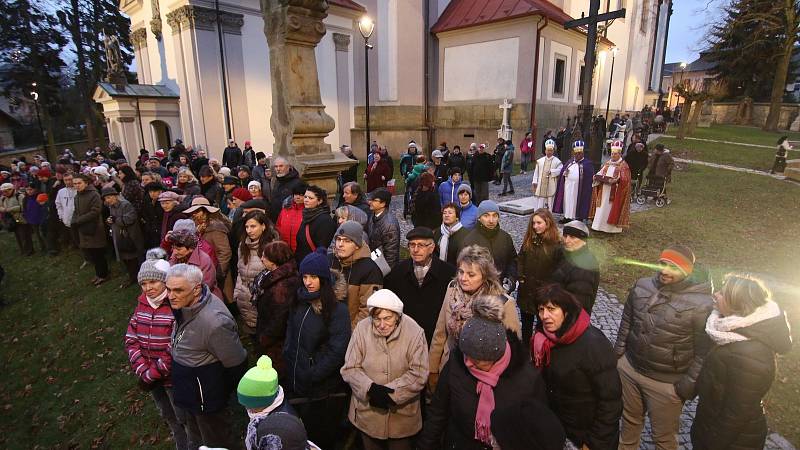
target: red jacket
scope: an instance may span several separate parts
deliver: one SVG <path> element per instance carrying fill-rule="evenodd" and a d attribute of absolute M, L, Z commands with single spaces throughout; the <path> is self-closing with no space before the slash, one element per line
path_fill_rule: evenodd
<path fill-rule="evenodd" d="M 144 294 L 141 294 L 134 312 L 130 319 L 125 337 L 125 346 L 132 369 L 142 381 L 149 384 L 159 380 L 165 381 L 165 385 L 169 386 L 169 377 L 172 361 L 170 352 L 171 336 L 174 327 L 175 319 L 167 298 L 165 298 L 157 309 L 151 307 Z"/>
<path fill-rule="evenodd" d="M 295 203 L 290 198 L 291 206 L 282 208 L 277 220 L 276 227 L 279 233 L 281 240 L 289 244 L 293 253 L 296 249 L 297 243 L 296 238 L 303 216 L 304 205 Z"/>
<path fill-rule="evenodd" d="M 380 187 L 386 187 L 387 183 L 392 177 L 388 164 L 382 158 L 382 160 L 367 167 L 366 172 L 366 176 L 367 192 L 371 192 Z"/>
<path fill-rule="evenodd" d="M 535 143 L 532 139 L 530 140 L 526 138 L 521 141 L 519 147 L 522 154 L 531 154 L 535 153 L 534 148 Z"/>

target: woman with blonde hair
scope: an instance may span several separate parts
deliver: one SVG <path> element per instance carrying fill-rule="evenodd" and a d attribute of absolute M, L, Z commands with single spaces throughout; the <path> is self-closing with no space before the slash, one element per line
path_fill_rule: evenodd
<path fill-rule="evenodd" d="M 774 380 L 776 372 L 776 354 L 787 354 L 791 349 L 792 343 L 791 334 L 785 314 L 773 300 L 769 291 L 761 280 L 746 274 L 729 274 L 725 279 L 721 290 L 714 295 L 715 308 L 706 321 L 706 332 L 716 345 L 707 354 L 696 384 L 699 400 L 691 431 L 693 449 L 752 449 L 764 447 L 768 429 L 762 403 Z"/>
<path fill-rule="evenodd" d="M 201 195 L 201 190 L 199 181 L 188 167 L 182 167 L 178 172 L 176 180 L 176 187 L 182 190 L 184 195 L 189 196 Z"/>
<path fill-rule="evenodd" d="M 504 315 L 502 320 L 504 327 L 519 339 L 521 339 L 521 325 L 516 302 L 512 297 L 508 296 L 500 281 L 491 253 L 484 247 L 476 245 L 466 246 L 461 252 L 457 260 L 457 268 L 456 277 L 448 286 L 430 345 L 429 380 L 429 387 L 434 390 L 440 372 L 449 358 L 450 351 L 457 347 L 459 335 L 465 322 L 472 316 L 471 304 L 475 298 L 484 295 L 498 296 L 504 300 Z"/>
<path fill-rule="evenodd" d="M 549 283 L 552 274 L 562 258 L 563 253 L 560 235 L 554 218 L 551 212 L 544 207 L 536 210 L 530 219 L 520 253 L 517 260 L 519 277 L 518 300 L 521 314 L 523 342 L 528 343 L 532 337 L 534 320 L 537 313 L 537 296 L 540 288 Z"/>

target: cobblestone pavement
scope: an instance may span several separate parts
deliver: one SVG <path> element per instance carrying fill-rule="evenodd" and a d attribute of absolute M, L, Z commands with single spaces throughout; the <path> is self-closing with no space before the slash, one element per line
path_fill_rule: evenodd
<path fill-rule="evenodd" d="M 611 342 L 615 342 L 619 323 L 622 313 L 622 306 L 615 295 L 608 293 L 601 288 L 598 293 L 596 301 L 592 311 L 592 324 L 603 332 Z M 681 449 L 691 449 L 690 430 L 698 401 L 694 400 L 685 404 L 681 417 L 679 432 L 679 445 Z M 776 433 L 770 433 L 764 448 L 771 450 L 795 450 L 794 446 L 781 436 Z M 647 450 L 655 449 L 648 419 L 642 437 L 641 450 Z"/>

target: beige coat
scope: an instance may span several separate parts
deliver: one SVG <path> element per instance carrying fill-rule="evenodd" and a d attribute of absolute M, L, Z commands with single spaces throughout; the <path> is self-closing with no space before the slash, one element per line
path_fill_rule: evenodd
<path fill-rule="evenodd" d="M 447 318 L 453 314 L 451 308 L 455 301 L 456 290 L 459 289 L 457 285 L 457 281 L 453 280 L 449 285 L 440 312 L 430 346 L 429 359 L 430 374 L 439 374 L 449 358 L 450 351 L 458 345 L 454 337 L 449 335 L 446 328 Z M 504 305 L 504 315 L 503 322 L 506 329 L 513 332 L 521 339 L 521 322 L 517 309 L 517 304 L 514 298 L 504 294 L 506 301 Z M 463 322 L 458 325 L 462 328 L 467 318 L 465 318 Z"/>
<path fill-rule="evenodd" d="M 415 435 L 422 427 L 420 404 L 420 394 L 424 387 L 428 376 L 428 361 L 427 346 L 424 331 L 411 317 L 404 315 L 393 333 L 387 338 L 381 337 L 373 327 L 371 318 L 365 318 L 358 323 L 354 330 L 346 353 L 344 365 L 340 371 L 343 378 L 352 388 L 352 395 L 348 417 L 352 424 L 366 434 L 376 439 L 403 438 Z M 368 391 L 372 383 L 386 386 L 395 390 L 390 396 L 398 406 L 387 411 L 369 406 Z"/>
<path fill-rule="evenodd" d="M 251 296 L 250 288 L 256 276 L 265 269 L 263 264 L 257 254 L 258 242 L 253 242 L 249 237 L 245 239 L 250 251 L 249 259 L 245 260 L 241 251 L 239 251 L 238 268 L 238 275 L 234 291 L 234 297 L 242 319 L 243 324 L 242 331 L 247 334 L 254 334 L 257 320 L 257 310 L 255 306 L 251 301 Z"/>

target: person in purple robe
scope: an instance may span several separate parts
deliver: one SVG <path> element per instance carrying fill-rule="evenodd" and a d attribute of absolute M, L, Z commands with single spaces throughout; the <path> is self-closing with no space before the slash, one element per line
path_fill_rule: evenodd
<path fill-rule="evenodd" d="M 565 162 L 558 178 L 553 208 L 553 212 L 563 214 L 562 224 L 574 220 L 584 220 L 588 219 L 592 195 L 592 188 L 594 169 L 592 162 L 584 156 L 584 141 L 578 140 L 573 143 L 572 158 Z"/>

